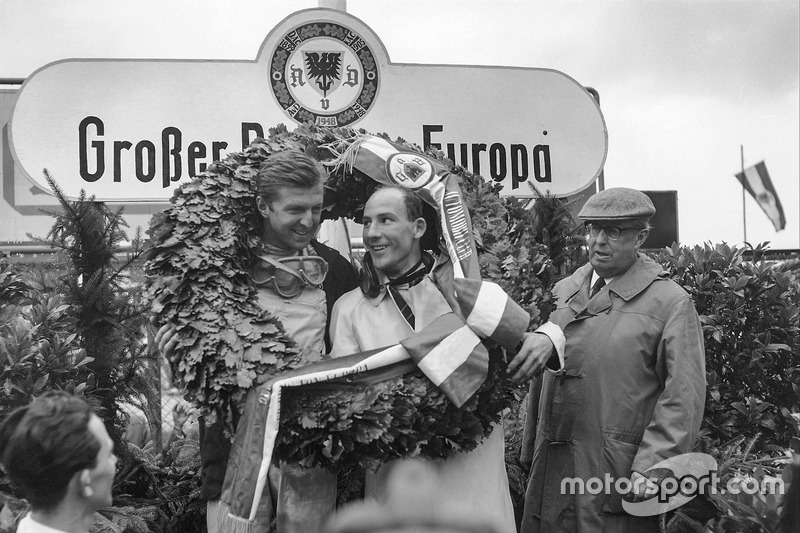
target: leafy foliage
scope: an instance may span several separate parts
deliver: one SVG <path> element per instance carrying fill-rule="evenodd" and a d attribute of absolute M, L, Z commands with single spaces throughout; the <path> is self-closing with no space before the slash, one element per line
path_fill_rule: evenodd
<path fill-rule="evenodd" d="M 0 262 L 0 301 L 4 305 L 17 304 L 24 300 L 27 293 L 31 288 L 21 275 L 12 268 L 8 263 Z"/>
<path fill-rule="evenodd" d="M 108 521 L 116 527 L 98 528 L 98 533 L 106 531 L 122 531 L 129 533 L 136 531 L 152 532 L 201 531 L 205 523 L 205 500 L 198 500 L 201 486 L 199 472 L 200 466 L 198 444 L 187 441 L 176 441 L 165 456 L 157 460 L 135 449 L 132 457 L 119 468 L 114 483 L 114 508 L 102 512 Z M 175 460 L 187 447 L 192 449 L 186 460 Z"/>
<path fill-rule="evenodd" d="M 63 296 L 54 291 L 44 291 L 39 289 L 35 280 L 29 278 L 24 268 L 0 262 L 0 387 L 0 421 L 15 408 L 28 404 L 36 396 L 50 389 L 66 390 L 78 394 L 90 395 L 95 390 L 95 378 L 88 366 L 91 360 L 79 344 L 79 340 L 75 332 L 75 319 Z M 17 496 L 4 474 L 0 473 L 0 531 L 10 531 L 27 510 L 27 504 Z"/>
<path fill-rule="evenodd" d="M 700 446 L 703 452 L 713 456 L 717 462 L 718 483 L 716 490 L 697 498 L 706 509 L 699 519 L 688 512 L 681 513 L 685 522 L 697 528 L 705 526 L 707 531 L 753 533 L 777 531 L 779 521 L 786 504 L 781 495 L 789 488 L 791 480 L 791 468 L 787 457 L 761 457 L 754 451 L 758 436 L 748 439 L 738 438 L 720 447 L 710 446 L 708 441 L 703 441 Z M 709 507 L 712 512 L 708 514 Z"/>
<path fill-rule="evenodd" d="M 744 259 L 745 248 L 706 244 L 692 248 L 673 246 L 660 252 L 658 259 L 676 281 L 692 295 L 703 325 L 706 355 L 707 387 L 706 409 L 701 431 L 703 438 L 722 444 L 735 438 L 761 436 L 756 443 L 757 450 L 774 451 L 778 448 L 787 448 L 796 431 L 792 413 L 800 412 L 800 330 L 799 284 L 791 282 L 789 274 L 775 270 L 774 263 L 762 260 L 748 261 Z M 760 245 L 752 250 L 758 256 L 767 245 Z"/>
<path fill-rule="evenodd" d="M 568 201 L 552 196 L 549 192 L 542 194 L 536 187 L 531 185 L 537 199 L 529 213 L 534 229 L 536 242 L 544 245 L 547 250 L 555 268 L 563 275 L 573 272 L 576 268 L 587 261 L 584 233 L 581 225 L 577 224 L 571 214 L 570 209 L 579 199 Z"/>
<path fill-rule="evenodd" d="M 60 389 L 78 394 L 93 391 L 95 387 L 95 378 L 88 365 L 92 360 L 80 346 L 74 329 L 75 321 L 69 312 L 69 307 L 59 295 L 50 296 L 33 293 L 29 305 L 22 308 L 12 305 L 4 306 L 0 312 L 0 378 L 3 389 L 3 398 L 0 404 L 0 417 L 14 409 L 27 404 L 36 396 L 47 390 Z"/>
<path fill-rule="evenodd" d="M 493 430 L 502 410 L 510 406 L 512 396 L 508 392 L 509 384 L 498 362 L 498 357 L 494 357 L 488 380 L 473 397 L 460 408 L 456 408 L 420 371 L 365 386 L 338 388 L 332 387 L 287 389 L 282 400 L 281 428 L 276 445 L 276 453 L 279 458 L 296 461 L 305 466 L 322 466 L 346 471 L 356 468 L 370 469 L 392 459 L 413 457 L 419 455 L 431 458 L 446 458 L 460 451 L 470 451 Z"/>
<path fill-rule="evenodd" d="M 15 408 L 28 404 L 34 397 L 47 390 L 56 389 L 66 390 L 78 394 L 88 394 L 95 389 L 95 377 L 87 364 L 92 361 L 80 345 L 75 330 L 76 319 L 63 295 L 52 287 L 54 280 L 43 268 L 35 269 L 36 275 L 32 277 L 30 269 L 23 266 L 0 263 L 0 358 L 0 385 L 3 393 L 0 397 L 0 419 Z"/>

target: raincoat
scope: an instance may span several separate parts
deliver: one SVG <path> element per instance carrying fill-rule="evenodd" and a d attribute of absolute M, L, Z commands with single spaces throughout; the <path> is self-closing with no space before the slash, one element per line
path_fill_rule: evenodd
<path fill-rule="evenodd" d="M 632 469 L 641 473 L 666 458 L 691 451 L 701 424 L 705 398 L 705 365 L 702 327 L 690 296 L 653 261 L 641 254 L 627 272 L 617 276 L 590 300 L 588 291 L 593 268 L 589 263 L 556 285 L 557 309 L 549 319 L 560 326 L 566 337 L 564 368 L 557 372 L 546 371 L 542 379 L 540 396 L 534 392 L 539 387 L 532 385 L 522 459 L 533 460 L 521 531 L 525 533 L 565 531 L 590 532 L 613 531 L 659 531 L 655 519 L 629 516 L 622 508 L 620 495 L 613 490 L 593 495 L 588 493 L 572 495 L 562 489 L 562 481 L 568 478 L 630 479 Z"/>

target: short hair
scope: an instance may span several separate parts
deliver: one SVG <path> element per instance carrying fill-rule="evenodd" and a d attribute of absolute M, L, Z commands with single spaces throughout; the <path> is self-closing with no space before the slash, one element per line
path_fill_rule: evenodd
<path fill-rule="evenodd" d="M 269 203 L 275 200 L 281 188 L 287 187 L 296 188 L 311 188 L 324 183 L 327 179 L 327 174 L 323 167 L 314 159 L 300 152 L 289 150 L 271 155 L 260 167 L 257 173 L 257 194 Z"/>
<path fill-rule="evenodd" d="M 372 194 L 382 190 L 396 190 L 400 192 L 402 196 L 404 205 L 406 210 L 406 214 L 409 221 L 413 221 L 419 218 L 423 218 L 423 207 L 424 203 L 420 196 L 415 193 L 409 188 L 394 184 L 381 186 Z"/>
<path fill-rule="evenodd" d="M 89 428 L 89 422 L 93 414 L 91 407 L 81 398 L 63 391 L 49 391 L 36 398 L 29 404 L 10 413 L 0 426 L 0 463 L 12 482 L 28 501 L 34 510 L 51 510 L 65 497 L 68 485 L 74 474 L 81 470 L 94 467 L 102 444 Z"/>

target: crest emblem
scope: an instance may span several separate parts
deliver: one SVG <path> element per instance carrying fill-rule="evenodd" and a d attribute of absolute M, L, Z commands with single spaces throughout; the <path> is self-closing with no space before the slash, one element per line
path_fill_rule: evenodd
<path fill-rule="evenodd" d="M 306 23 L 286 33 L 272 54 L 270 80 L 273 96 L 290 117 L 298 123 L 313 123 L 318 126 L 336 127 L 351 124 L 364 116 L 372 105 L 378 88 L 379 75 L 377 64 L 371 51 L 364 39 L 349 29 L 336 23 Z"/>
<path fill-rule="evenodd" d="M 329 105 L 327 98 L 328 93 L 336 90 L 341 83 L 341 60 L 342 52 L 304 52 L 305 60 L 305 70 L 306 76 L 313 84 L 313 89 L 323 96 L 322 105 L 323 109 L 328 109 Z"/>
<path fill-rule="evenodd" d="M 430 161 L 425 157 L 417 153 L 397 153 L 390 156 L 386 163 L 387 173 L 392 181 L 396 184 L 412 189 L 419 189 L 430 183 L 436 175 L 434 168 Z"/>
<path fill-rule="evenodd" d="M 775 203 L 774 197 L 769 191 L 765 190 L 757 194 L 757 199 L 759 203 L 764 204 L 768 204 L 770 205 Z"/>

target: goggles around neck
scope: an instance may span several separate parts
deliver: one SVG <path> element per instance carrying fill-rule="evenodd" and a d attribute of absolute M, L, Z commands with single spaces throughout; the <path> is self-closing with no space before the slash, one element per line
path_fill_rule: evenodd
<path fill-rule="evenodd" d="M 256 255 L 256 257 L 250 276 L 254 284 L 259 287 L 270 287 L 279 295 L 286 298 L 292 298 L 298 295 L 308 286 L 319 288 L 325 280 L 328 270 L 328 264 L 323 258 L 316 256 L 294 256 L 279 258 L 273 258 L 267 255 Z"/>

